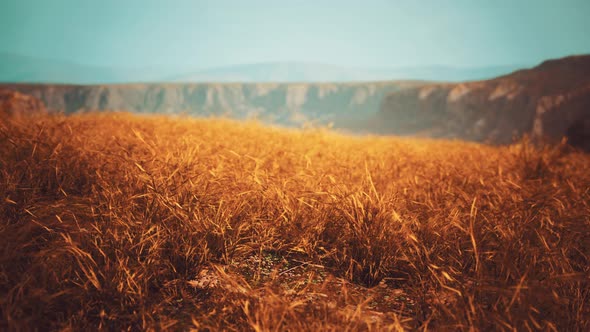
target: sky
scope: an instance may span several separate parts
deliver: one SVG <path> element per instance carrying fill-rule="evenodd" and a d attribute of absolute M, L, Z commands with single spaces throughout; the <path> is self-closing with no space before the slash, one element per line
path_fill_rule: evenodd
<path fill-rule="evenodd" d="M 212 1 L 148 0 L 0 0 L 0 52 L 74 62 L 82 64 L 134 68 L 165 65 L 172 67 L 213 68 L 237 64 L 294 61 L 361 67 L 388 67 L 442 65 L 466 67 L 514 64 L 535 64 L 546 59 L 590 52 L 590 0 L 496 0 L 492 1 L 456 0 L 287 0 L 216 0 Z"/>

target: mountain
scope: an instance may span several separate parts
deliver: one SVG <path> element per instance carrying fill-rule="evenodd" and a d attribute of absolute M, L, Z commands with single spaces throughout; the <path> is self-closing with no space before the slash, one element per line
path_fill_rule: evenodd
<path fill-rule="evenodd" d="M 574 145 L 590 150 L 590 55 L 581 55 L 546 61 L 531 69 L 522 70 L 490 80 L 460 83 L 434 83 L 393 92 L 385 97 L 378 115 L 374 120 L 374 129 L 384 133 L 406 134 L 465 139 L 475 141 L 499 143 L 509 143 L 515 138 L 528 134 L 535 140 L 544 141 L 556 141 L 566 136 Z"/>
<path fill-rule="evenodd" d="M 197 83 L 210 82 L 220 83 L 235 82 L 249 83 L 276 82 L 290 83 L 297 82 L 350 82 L 400 80 L 415 80 L 460 81 L 489 78 L 511 72 L 524 66 L 506 66 L 463 68 L 459 67 L 429 66 L 390 68 L 358 68 L 309 63 L 286 62 L 239 65 L 196 71 L 191 66 L 155 66 L 147 68 L 126 68 L 84 65 L 65 61 L 39 58 L 10 54 L 0 54 L 0 82 L 11 83 L 48 83 L 71 84 L 107 84 L 173 82 Z"/>
<path fill-rule="evenodd" d="M 375 81 L 406 80 L 454 81 L 461 81 L 491 78 L 511 72 L 524 67 L 520 65 L 477 67 L 425 66 L 382 68 L 360 68 L 311 63 L 285 62 L 271 63 L 247 64 L 204 70 L 190 74 L 171 78 L 172 81 L 183 82 L 288 82 L 292 83 L 311 82 L 352 82 Z"/>
<path fill-rule="evenodd" d="M 94 84 L 107 83 L 111 84 L 129 82 L 152 82 L 159 81 L 164 77 L 172 75 L 175 71 L 168 68 L 140 68 L 134 69 L 100 66 L 84 65 L 60 60 L 46 59 L 10 54 L 0 54 L 0 82 L 9 83 L 50 83 L 73 84 Z"/>

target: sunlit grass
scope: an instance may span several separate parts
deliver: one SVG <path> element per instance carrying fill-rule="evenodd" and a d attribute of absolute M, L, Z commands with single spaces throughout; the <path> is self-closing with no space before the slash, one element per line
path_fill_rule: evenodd
<path fill-rule="evenodd" d="M 350 137 L 319 129 L 299 131 L 217 119 L 146 117 L 112 114 L 44 115 L 1 120 L 0 129 L 0 329 L 147 330 L 169 329 L 256 330 L 396 330 L 420 328 L 447 329 L 590 330 L 589 284 L 590 226 L 590 157 L 562 146 L 534 148 L 525 142 L 504 148 L 458 142 L 378 137 Z"/>

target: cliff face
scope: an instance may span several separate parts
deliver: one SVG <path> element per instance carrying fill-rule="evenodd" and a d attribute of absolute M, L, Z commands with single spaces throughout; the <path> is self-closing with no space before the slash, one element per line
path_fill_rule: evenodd
<path fill-rule="evenodd" d="M 165 113 L 170 114 L 181 113 L 204 116 L 211 115 L 226 115 L 236 118 L 256 118 L 266 121 L 287 124 L 297 124 L 309 121 L 318 123 L 339 122 L 350 122 L 354 119 L 366 118 L 378 111 L 383 98 L 387 93 L 424 84 L 417 82 L 378 82 L 369 83 L 331 84 L 327 83 L 309 84 L 297 83 L 275 84 L 236 83 L 218 84 L 146 84 L 83 86 L 61 85 L 10 85 L 9 88 L 25 93 L 40 99 L 52 110 L 62 110 L 68 113 L 87 110 L 125 110 L 143 113 Z"/>
<path fill-rule="evenodd" d="M 511 142 L 516 137 L 528 134 L 534 139 L 558 140 L 565 136 L 574 144 L 586 149 L 590 147 L 590 56 L 576 56 L 555 60 L 547 61 L 532 69 L 518 71 L 512 74 L 491 80 L 453 84 L 431 84 L 394 92 L 385 97 L 378 118 L 376 128 L 379 132 L 402 134 L 418 134 L 439 137 L 459 138 L 469 140 L 502 144 Z"/>

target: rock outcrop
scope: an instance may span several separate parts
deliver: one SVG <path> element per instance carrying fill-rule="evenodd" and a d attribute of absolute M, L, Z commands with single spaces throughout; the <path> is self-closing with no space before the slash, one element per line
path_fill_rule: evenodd
<path fill-rule="evenodd" d="M 590 147 L 590 140 L 588 136 L 590 132 L 590 56 L 574 56 L 561 59 L 547 61 L 534 68 L 520 71 L 491 80 L 451 84 L 433 84 L 411 88 L 391 93 L 384 99 L 378 118 L 376 129 L 383 133 L 414 134 L 461 139 L 502 144 L 511 142 L 527 133 L 535 140 L 556 141 L 567 136 L 571 143 L 586 149 Z"/>
<path fill-rule="evenodd" d="M 34 97 L 17 92 L 5 89 L 0 89 L 0 117 L 9 116 L 19 116 L 36 113 L 45 113 L 46 111 L 45 106 L 42 101 Z"/>

